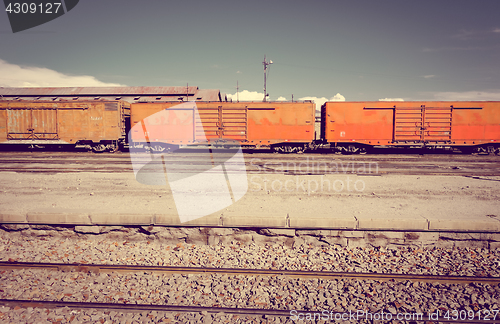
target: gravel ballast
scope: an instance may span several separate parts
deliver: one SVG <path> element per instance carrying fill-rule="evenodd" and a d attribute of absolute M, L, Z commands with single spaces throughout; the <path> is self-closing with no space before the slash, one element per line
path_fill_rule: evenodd
<path fill-rule="evenodd" d="M 3 271 L 0 276 L 0 298 L 38 300 L 192 306 L 242 308 L 277 309 L 289 311 L 336 312 L 342 313 L 363 311 L 373 314 L 432 314 L 439 310 L 441 316 L 447 312 L 460 311 L 476 314 L 489 311 L 492 315 L 499 309 L 500 289 L 499 285 L 479 284 L 448 284 L 342 279 L 300 279 L 283 276 L 250 276 L 215 274 L 102 273 L 66 272 L 36 269 Z M 185 238 L 162 240 L 145 231 L 124 236 L 122 226 L 103 234 L 76 234 L 66 228 L 39 227 L 35 230 L 0 231 L 0 261 L 59 263 L 137 265 L 304 270 L 347 272 L 365 272 L 499 277 L 500 250 L 463 247 L 351 247 L 321 242 L 312 236 L 271 236 L 269 242 L 255 242 L 247 231 L 232 232 L 232 240 L 221 240 L 213 245 L 188 243 Z M 291 313 L 288 317 L 201 313 L 165 312 L 126 312 L 102 310 L 50 309 L 5 307 L 0 310 L 0 323 L 162 323 L 296 323 L 301 313 Z M 357 319 L 349 321 L 353 323 L 372 322 Z"/>
<path fill-rule="evenodd" d="M 144 234 L 136 234 L 132 237 L 105 235 L 83 235 L 67 237 L 56 231 L 37 230 L 38 236 L 29 236 L 30 231 L 0 231 L 0 261 L 69 263 L 88 264 L 108 264 L 234 268 L 280 269 L 349 272 L 367 272 L 473 276 L 500 276 L 500 249 L 465 248 L 411 247 L 406 246 L 389 248 L 381 247 L 344 247 L 339 245 L 317 244 L 318 240 L 311 241 L 300 237 L 288 245 L 286 240 L 257 244 L 252 241 L 251 234 L 240 234 L 240 241 L 229 241 L 215 245 L 192 244 L 178 240 L 167 243 Z M 39 232 L 47 232 L 42 237 Z"/>
<path fill-rule="evenodd" d="M 74 302 L 83 301 L 87 302 L 192 306 L 270 309 L 321 312 L 325 311 L 345 313 L 349 312 L 390 313 L 394 315 L 415 313 L 428 315 L 436 312 L 469 311 L 474 313 L 498 310 L 498 302 L 500 298 L 500 286 L 487 284 L 458 284 L 424 283 L 407 281 L 401 282 L 382 282 L 371 280 L 334 279 L 332 280 L 292 278 L 284 276 L 251 276 L 212 274 L 202 274 L 196 275 L 143 273 L 137 274 L 63 272 L 38 269 L 25 269 L 4 271 L 0 280 L 0 296 L 5 299 L 44 300 Z"/>

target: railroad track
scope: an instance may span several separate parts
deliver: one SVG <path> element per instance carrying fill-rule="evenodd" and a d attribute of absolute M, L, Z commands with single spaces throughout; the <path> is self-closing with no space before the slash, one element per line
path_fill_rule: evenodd
<path fill-rule="evenodd" d="M 45 301 L 23 300 L 0 299 L 0 305 L 11 307 L 17 307 L 15 306 L 26 308 L 30 307 L 47 308 L 68 307 L 78 309 L 101 309 L 108 310 L 131 311 L 158 311 L 181 312 L 199 312 L 218 313 L 222 312 L 228 314 L 247 315 L 260 316 L 264 315 L 277 316 L 290 316 L 290 311 L 286 310 L 259 309 L 245 308 L 210 307 L 196 306 L 161 305 L 147 304 L 134 304 L 112 303 L 78 302 Z"/>
<path fill-rule="evenodd" d="M 255 269 L 235 268 L 214 268 L 192 267 L 147 266 L 141 265 L 116 265 L 94 264 L 76 264 L 54 263 L 9 262 L 0 262 L 0 270 L 38 269 L 42 269 L 62 271 L 74 271 L 98 273 L 120 272 L 125 273 L 134 273 L 147 272 L 169 274 L 213 274 L 236 275 L 269 276 L 281 275 L 296 278 L 341 279 L 373 280 L 382 281 L 407 281 L 405 280 L 424 282 L 451 283 L 479 283 L 500 284 L 500 277 L 483 277 L 461 276 L 432 275 L 402 274 L 361 273 L 353 272 L 300 271 L 290 270 Z"/>
<path fill-rule="evenodd" d="M 98 273 L 117 272 L 137 273 L 190 274 L 221 274 L 232 275 L 265 276 L 281 275 L 298 278 L 347 279 L 387 281 L 391 280 L 398 281 L 411 281 L 445 283 L 477 283 L 500 284 L 500 277 L 482 277 L 427 275 L 386 274 L 372 273 L 334 272 L 255 269 L 175 267 L 153 266 L 123 265 L 82 264 L 47 263 L 8 262 L 0 262 L 0 270 L 43 269 L 58 271 L 77 271 Z M 238 315 L 282 317 L 301 316 L 321 316 L 326 316 L 321 311 L 297 310 L 293 313 L 289 310 L 278 309 L 214 307 L 144 304 L 108 303 L 52 301 L 8 299 L 0 299 L 0 305 L 14 308 L 18 307 L 25 308 L 56 308 L 67 307 L 73 309 L 95 309 L 109 311 L 129 312 L 138 311 L 155 311 L 185 313 L 221 313 Z M 457 321 L 461 323 L 500 323 L 500 316 L 492 317 L 486 320 L 473 318 Z M 347 318 L 349 312 L 328 312 L 327 313 L 331 320 Z M 431 319 L 441 322 L 458 323 L 443 313 Z M 425 322 L 431 318 L 432 313 L 422 313 L 420 318 L 411 322 Z M 398 314 L 386 313 L 386 317 L 390 316 L 395 319 Z"/>
<path fill-rule="evenodd" d="M 108 303 L 76 302 L 43 301 L 21 300 L 14 300 L 0 299 L 0 305 L 15 308 L 61 308 L 65 307 L 73 309 L 95 309 L 109 311 L 118 311 L 122 312 L 133 311 L 155 311 L 185 313 L 221 313 L 234 315 L 263 316 L 286 317 L 296 317 L 297 320 L 304 319 L 309 315 L 311 318 L 326 319 L 330 321 L 349 320 L 350 315 L 354 319 L 364 320 L 368 315 L 363 313 L 351 312 L 337 312 L 329 311 L 325 313 L 320 311 L 296 310 L 293 312 L 289 310 L 258 309 L 250 308 L 205 307 L 201 306 L 154 305 L 152 304 L 130 304 Z M 427 313 L 420 313 L 416 319 L 415 317 L 409 322 L 434 323 L 459 323 L 481 324 L 490 323 L 500 323 L 499 315 L 487 320 L 463 320 L 457 319 L 453 320 L 448 317 L 440 315 L 435 317 L 431 314 Z M 399 314 L 394 314 L 385 312 L 383 316 L 386 318 L 396 319 Z M 371 323 L 378 323 L 381 321 L 372 319 Z"/>
<path fill-rule="evenodd" d="M 314 154 L 275 154 L 255 153 L 245 155 L 246 171 L 254 173 L 281 173 L 291 175 L 307 175 L 342 174 L 378 175 L 387 174 L 432 175 L 481 176 L 494 176 L 500 173 L 500 158 L 496 156 L 435 155 L 358 155 L 354 156 Z M 54 153 L 46 152 L 34 153 L 14 153 L 7 154 L 0 154 L 0 171 L 9 172 L 62 173 L 87 172 L 97 172 L 120 173 L 133 171 L 129 153 L 102 154 L 80 153 Z M 163 158 L 151 163 L 168 163 L 179 172 L 195 170 L 199 165 L 204 166 L 207 156 L 200 153 L 179 153 L 163 155 Z"/>
<path fill-rule="evenodd" d="M 481 277 L 459 276 L 427 275 L 390 274 L 372 273 L 334 272 L 255 269 L 184 267 L 147 266 L 135 265 L 76 264 L 56 263 L 10 262 L 0 262 L 0 270 L 43 269 L 57 271 L 76 271 L 98 273 L 120 272 L 131 273 L 196 274 L 217 274 L 255 276 L 275 276 L 279 275 L 298 278 L 374 280 L 381 281 L 409 281 L 444 283 L 477 283 L 500 284 L 500 277 Z M 325 314 L 318 311 L 296 310 L 294 314 L 290 310 L 274 309 L 240 308 L 191 306 L 144 304 L 110 303 L 80 302 L 48 301 L 12 299 L 0 299 L 0 305 L 13 308 L 17 307 L 26 308 L 55 308 L 66 307 L 74 309 L 96 309 L 109 311 L 113 310 L 122 312 L 139 311 L 155 311 L 189 313 L 219 313 L 254 316 L 276 316 L 280 317 L 303 316 Z M 465 323 L 500 323 L 500 316 L 486 320 L 475 319 L 458 322 Z M 433 319 L 445 323 L 457 323 L 457 321 L 441 314 Z M 348 312 L 327 312 L 332 320 L 347 316 Z M 424 322 L 429 320 L 433 314 L 422 314 L 421 319 L 412 322 Z M 397 314 L 390 314 L 391 317 L 396 318 Z"/>

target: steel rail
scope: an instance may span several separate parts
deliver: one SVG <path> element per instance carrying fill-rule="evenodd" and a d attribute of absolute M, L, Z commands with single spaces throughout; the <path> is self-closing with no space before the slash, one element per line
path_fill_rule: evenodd
<path fill-rule="evenodd" d="M 392 280 L 397 281 L 438 282 L 449 283 L 481 283 L 500 284 L 500 277 L 453 276 L 445 275 L 434 275 L 382 273 L 344 272 L 318 271 L 287 270 L 271 269 L 224 268 L 184 267 L 162 266 L 132 265 L 81 264 L 55 263 L 10 262 L 2 261 L 0 264 L 0 269 L 4 270 L 17 269 L 49 269 L 61 271 L 74 271 L 98 273 L 121 272 L 130 272 L 134 273 L 139 272 L 194 274 L 214 274 L 237 275 L 272 276 L 276 276 L 280 275 L 298 278 L 346 279 L 386 281 Z"/>
<path fill-rule="evenodd" d="M 239 315 L 262 316 L 274 316 L 287 317 L 300 316 L 304 319 L 309 314 L 318 316 L 318 319 L 324 319 L 327 315 L 329 320 L 346 320 L 359 318 L 357 311 L 347 311 L 343 312 L 323 310 L 312 311 L 310 310 L 295 310 L 295 313 L 290 310 L 262 309 L 252 308 L 212 307 L 200 306 L 159 305 L 155 304 L 136 304 L 114 303 L 74 302 L 53 301 L 31 300 L 0 299 L 0 305 L 8 307 L 35 308 L 59 308 L 66 307 L 74 309 L 97 309 L 112 310 L 124 312 L 131 311 L 162 311 L 166 312 L 199 313 L 203 312 L 212 313 L 219 313 Z M 435 321 L 443 323 L 462 323 L 480 324 L 487 323 L 500 323 L 500 318 L 497 318 L 485 320 L 475 319 L 454 320 L 450 318 L 446 318 L 441 315 L 430 318 L 434 314 L 426 313 L 419 313 L 419 318 L 410 320 L 410 322 L 431 322 Z M 390 313 L 391 319 L 396 319 L 398 314 L 387 312 L 382 312 L 387 319 Z M 370 319 L 372 323 L 376 323 L 381 322 L 373 317 L 373 315 L 380 312 L 374 312 Z M 366 312 L 360 315 L 362 319 L 368 316 Z"/>
<path fill-rule="evenodd" d="M 166 311 L 189 312 L 201 312 L 206 311 L 210 313 L 218 313 L 222 312 L 228 314 L 268 315 L 283 316 L 290 316 L 290 311 L 286 310 L 261 309 L 245 308 L 212 307 L 196 306 L 163 305 L 149 304 L 136 304 L 114 303 L 75 302 L 49 301 L 27 300 L 4 299 L 0 299 L 0 305 L 11 307 L 12 306 L 17 306 L 25 308 L 29 307 L 48 308 L 64 307 L 77 308 L 87 308 L 111 310 L 112 309 L 136 311 Z"/>

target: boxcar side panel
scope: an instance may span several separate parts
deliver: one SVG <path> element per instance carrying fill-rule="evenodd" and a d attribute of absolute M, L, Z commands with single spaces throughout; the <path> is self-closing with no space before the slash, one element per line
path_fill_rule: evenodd
<path fill-rule="evenodd" d="M 13 108 L 7 110 L 7 121 L 8 139 L 28 139 L 32 132 L 30 131 L 32 128 L 32 112 L 30 109 L 26 109 L 15 107 L 11 107 Z"/>
<path fill-rule="evenodd" d="M 2 117 L 2 131 L 1 142 L 21 143 L 24 141 L 59 141 L 57 118 L 57 107 L 54 103 L 46 102 L 18 101 L 14 102 L 10 101 L 4 101 L 0 103 L 0 109 Z"/>
<path fill-rule="evenodd" d="M 130 114 L 131 118 L 131 125 L 132 127 L 146 118 L 160 111 L 171 107 L 180 103 L 178 102 L 168 102 L 164 103 L 131 103 L 131 110 Z"/>
<path fill-rule="evenodd" d="M 453 102 L 453 108 L 452 139 L 454 144 L 459 145 L 473 145 L 493 143 L 500 143 L 500 102 Z"/>
<path fill-rule="evenodd" d="M 89 123 L 89 105 L 83 104 L 77 106 L 73 104 L 71 106 L 65 105 L 58 108 L 59 130 L 59 134 L 60 138 L 69 143 L 73 144 L 79 141 L 86 141 L 90 140 L 89 134 L 91 125 Z"/>
<path fill-rule="evenodd" d="M 222 107 L 221 103 L 217 102 L 209 102 L 205 103 L 197 103 L 197 114 L 195 124 L 194 134 L 196 143 L 204 143 L 208 141 L 216 141 L 221 139 L 222 133 Z"/>
<path fill-rule="evenodd" d="M 110 102 L 108 103 L 104 103 L 103 120 L 103 129 L 102 140 L 114 139 L 118 139 L 122 136 L 121 131 L 121 117 L 120 110 L 121 106 L 119 102 Z"/>
<path fill-rule="evenodd" d="M 102 139 L 104 131 L 104 108 L 102 104 L 98 103 L 89 105 L 88 115 L 86 116 L 87 121 L 89 124 L 89 130 L 88 139 L 90 140 L 99 142 Z"/>
<path fill-rule="evenodd" d="M 38 109 L 32 110 L 32 114 L 31 119 L 33 132 L 36 139 L 58 140 L 57 121 L 57 109 L 50 108 L 48 109 Z"/>
<path fill-rule="evenodd" d="M 315 112 L 315 105 L 312 103 L 291 103 L 269 102 L 256 102 L 254 103 L 247 103 L 248 115 L 248 142 L 253 143 L 271 144 L 275 143 L 292 142 L 308 143 L 314 140 Z"/>
<path fill-rule="evenodd" d="M 131 135 L 130 140 L 133 142 L 142 142 L 146 141 L 173 144 L 189 144 L 194 142 L 194 112 L 192 108 L 186 107 L 179 107 L 180 102 L 170 102 L 166 103 L 137 103 L 131 104 Z"/>
<path fill-rule="evenodd" d="M 221 139 L 229 139 L 242 142 L 246 141 L 248 137 L 248 110 L 247 103 L 222 103 L 219 107 L 219 134 L 218 134 Z"/>
<path fill-rule="evenodd" d="M 145 140 L 149 142 L 158 142 L 172 144 L 186 144 L 193 143 L 194 139 L 193 113 L 193 109 L 180 109 L 174 107 L 166 109 L 163 109 L 145 118 L 135 125 L 132 132 L 132 141 L 141 142 Z"/>
<path fill-rule="evenodd" d="M 322 134 L 324 139 L 328 142 L 355 142 L 373 145 L 386 145 L 392 142 L 393 138 L 393 104 L 385 102 L 326 102 L 322 108 Z"/>
<path fill-rule="evenodd" d="M 61 138 L 72 143 L 75 141 L 91 141 L 95 143 L 102 141 L 108 141 L 117 140 L 124 137 L 124 124 L 123 107 L 129 104 L 122 102 L 109 102 L 99 101 L 97 102 L 67 103 L 60 103 L 58 107 Z"/>

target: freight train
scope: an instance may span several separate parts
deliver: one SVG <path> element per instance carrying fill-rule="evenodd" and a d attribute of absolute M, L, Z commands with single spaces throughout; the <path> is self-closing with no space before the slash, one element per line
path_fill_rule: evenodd
<path fill-rule="evenodd" d="M 162 102 L 130 103 L 123 101 L 52 101 L 16 101 L 0 101 L 0 144 L 20 144 L 33 146 L 68 145 L 90 149 L 96 152 L 113 151 L 130 148 L 162 152 L 181 146 L 212 145 L 223 146 L 229 143 L 236 143 L 247 149 L 257 149 L 264 148 L 283 153 L 299 153 L 309 150 L 323 150 L 353 154 L 365 152 L 375 147 L 400 148 L 450 148 L 469 153 L 478 152 L 500 154 L 500 102 L 487 101 L 351 102 L 326 102 L 321 108 L 321 117 L 317 121 L 314 102 Z"/>

